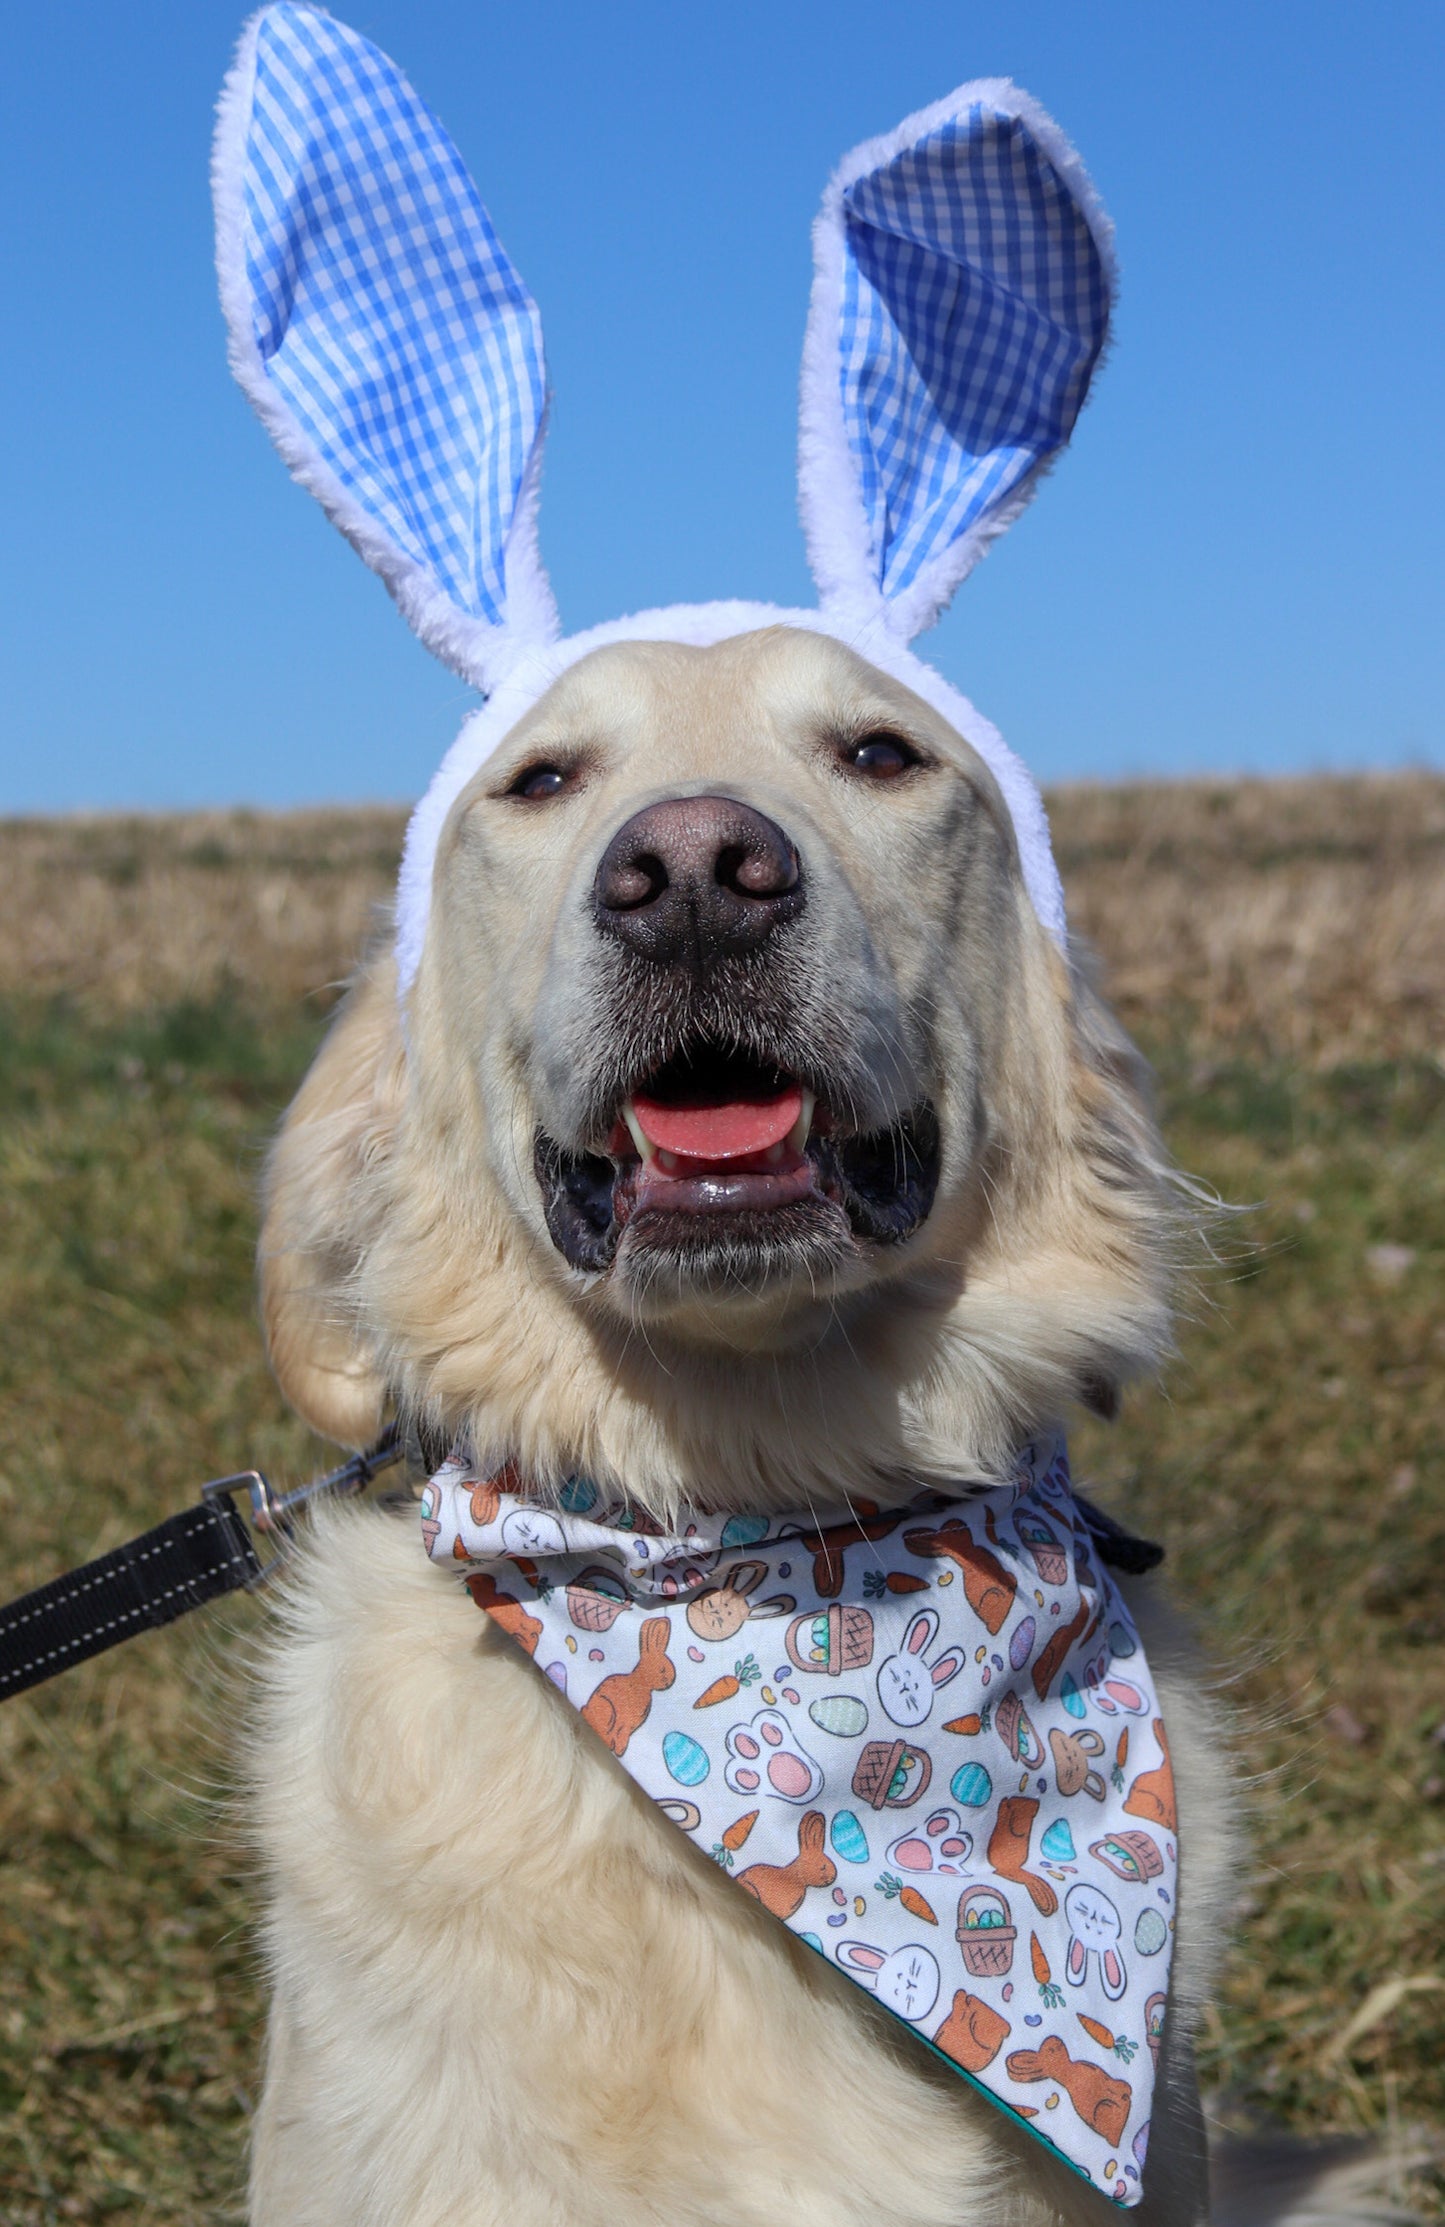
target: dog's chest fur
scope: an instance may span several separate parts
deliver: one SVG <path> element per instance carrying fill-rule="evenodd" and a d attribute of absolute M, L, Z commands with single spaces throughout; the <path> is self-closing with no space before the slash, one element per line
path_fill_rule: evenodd
<path fill-rule="evenodd" d="M 682 2227 L 833 2227 L 1097 2218 L 1100 2201 L 738 1891 L 667 1824 L 548 1683 L 425 1558 L 412 1521 L 347 1510 L 323 1526 L 296 1579 L 252 1758 L 258 1828 L 270 1883 L 268 1941 L 276 1987 L 266 2095 L 255 2134 L 255 2227 L 481 2227 Z M 1183 2037 L 1206 1983 L 1228 1893 L 1229 1793 L 1191 1666 L 1139 1587 L 1132 1590 L 1171 1730 L 1186 1842 L 1170 2034 Z M 1162 2060 L 1143 2221 L 1184 2222 L 1204 2216 L 1203 2144 L 1180 2037 Z"/>

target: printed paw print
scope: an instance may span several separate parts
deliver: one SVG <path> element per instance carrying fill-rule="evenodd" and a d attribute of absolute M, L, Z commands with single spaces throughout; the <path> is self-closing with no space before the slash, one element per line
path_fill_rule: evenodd
<path fill-rule="evenodd" d="M 788 1802 L 800 1804 L 816 1799 L 825 1781 L 822 1770 L 800 1745 L 787 1719 L 774 1707 L 760 1710 L 747 1725 L 736 1725 L 727 1733 L 724 1778 L 729 1790 L 744 1796 L 769 1791 Z"/>
<path fill-rule="evenodd" d="M 921 1826 L 895 1840 L 887 1849 L 886 1862 L 897 1870 L 913 1875 L 957 1876 L 965 1870 L 974 1845 L 972 1836 L 963 1829 L 958 1811 L 945 1807 L 932 1812 Z"/>

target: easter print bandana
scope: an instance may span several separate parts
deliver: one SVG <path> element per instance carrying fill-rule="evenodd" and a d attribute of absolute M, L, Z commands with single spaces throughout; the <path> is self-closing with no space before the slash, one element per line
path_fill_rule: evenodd
<path fill-rule="evenodd" d="M 462 1569 L 475 1602 L 532 1657 L 668 1818 L 764 1907 L 1123 2207 L 1138 2202 L 1168 1987 L 1178 1865 L 1175 1801 L 1164 1727 L 1137 1632 L 1072 1495 L 1063 1443 L 1046 1439 L 1023 1448 L 1008 1486 L 924 1495 L 902 1510 L 858 1506 L 802 1519 L 699 1515 L 666 1534 L 576 1479 L 555 1508 L 538 1505 L 511 1468 L 487 1479 L 454 1455 L 424 1488 L 423 1533 L 433 1561 Z"/>

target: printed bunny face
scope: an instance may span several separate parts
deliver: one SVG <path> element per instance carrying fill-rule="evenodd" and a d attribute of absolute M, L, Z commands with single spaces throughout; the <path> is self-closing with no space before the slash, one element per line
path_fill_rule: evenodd
<path fill-rule="evenodd" d="M 890 1953 L 860 1942 L 846 1941 L 836 1951 L 838 1960 L 860 1983 L 871 1988 L 893 2012 L 911 2022 L 920 2022 L 932 2014 L 941 1988 L 941 1972 L 935 1956 L 922 1944 L 909 1944 Z"/>
<path fill-rule="evenodd" d="M 776 1594 L 761 1602 L 753 1598 L 767 1573 L 765 1563 L 755 1561 L 736 1564 L 721 1575 L 719 1583 L 698 1595 L 687 1608 L 687 1623 L 696 1636 L 710 1643 L 732 1639 L 750 1617 L 774 1617 L 790 1612 L 795 1604 L 790 1596 Z"/>
<path fill-rule="evenodd" d="M 908 1729 L 926 1721 L 931 1714 L 937 1692 L 959 1674 L 966 1659 L 961 1646 L 947 1648 L 930 1661 L 928 1653 L 940 1630 L 937 1611 L 920 1611 L 908 1624 L 900 1651 L 883 1662 L 877 1674 L 877 1694 L 884 1711 L 893 1722 Z"/>
<path fill-rule="evenodd" d="M 1088 1882 L 1080 1881 L 1071 1887 L 1064 1901 L 1064 1911 L 1071 1931 L 1065 1971 L 1070 1985 L 1080 1988 L 1086 1981 L 1089 1955 L 1097 1955 L 1103 1991 L 1111 2001 L 1120 2000 L 1127 1986 L 1127 1973 L 1118 1946 L 1123 1931 L 1119 1912 L 1108 1896 Z"/>
<path fill-rule="evenodd" d="M 530 1556 L 547 1555 L 562 1551 L 566 1543 L 565 1534 L 559 1520 L 544 1510 L 517 1508 L 509 1511 L 501 1525 L 501 1543 L 508 1553 Z"/>

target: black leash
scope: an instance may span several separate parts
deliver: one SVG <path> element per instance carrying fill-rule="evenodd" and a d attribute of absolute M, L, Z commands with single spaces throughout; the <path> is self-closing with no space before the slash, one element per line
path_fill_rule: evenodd
<path fill-rule="evenodd" d="M 0 1608 L 0 1701 L 18 1694 L 142 1631 L 163 1626 L 210 1601 L 264 1584 L 282 1560 L 296 1511 L 316 1498 L 354 1496 L 403 1454 L 402 1436 L 394 1423 L 370 1450 L 285 1495 L 277 1495 L 260 1472 L 252 1470 L 206 1483 L 198 1502 L 110 1552 Z M 243 1492 L 249 1505 L 249 1528 L 236 1502 Z M 264 1559 L 257 1551 L 256 1538 L 266 1539 L 272 1549 Z"/>

